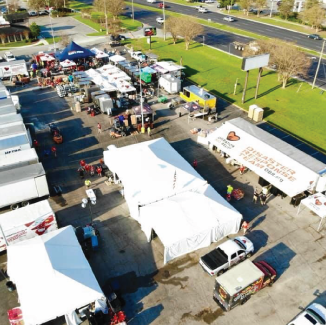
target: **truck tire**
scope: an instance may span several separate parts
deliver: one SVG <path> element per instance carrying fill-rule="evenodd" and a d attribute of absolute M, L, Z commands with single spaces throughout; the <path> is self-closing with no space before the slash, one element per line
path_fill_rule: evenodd
<path fill-rule="evenodd" d="M 224 272 L 224 270 L 220 270 L 217 274 L 217 276 L 219 276 L 223 274 Z"/>
<path fill-rule="evenodd" d="M 11 210 L 16 210 L 20 208 L 20 207 L 19 203 L 15 203 L 17 204 L 12 204 L 10 207 Z"/>
<path fill-rule="evenodd" d="M 250 254 L 249 252 L 246 256 L 246 258 L 250 258 L 252 255 L 251 251 Z"/>
<path fill-rule="evenodd" d="M 240 304 L 243 305 L 250 299 L 250 296 L 245 297 L 243 300 L 242 300 Z"/>
<path fill-rule="evenodd" d="M 25 207 L 29 205 L 29 201 L 23 201 L 21 204 L 22 207 Z"/>

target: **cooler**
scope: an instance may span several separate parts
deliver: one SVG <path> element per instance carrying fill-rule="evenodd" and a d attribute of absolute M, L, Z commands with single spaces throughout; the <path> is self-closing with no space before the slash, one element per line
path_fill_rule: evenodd
<path fill-rule="evenodd" d="M 20 308 L 17 307 L 7 311 L 7 313 L 10 325 L 24 325 L 24 322 L 22 312 Z"/>
<path fill-rule="evenodd" d="M 94 251 L 98 250 L 98 237 L 96 236 L 92 236 L 91 239 L 92 248 Z"/>

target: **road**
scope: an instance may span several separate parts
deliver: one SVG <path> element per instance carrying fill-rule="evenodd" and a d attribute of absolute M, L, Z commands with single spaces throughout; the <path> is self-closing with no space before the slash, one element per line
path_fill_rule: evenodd
<path fill-rule="evenodd" d="M 199 13 L 194 7 L 168 3 L 168 10 L 175 12 L 193 16 L 204 19 L 209 19 L 213 22 L 216 22 L 222 24 L 227 25 L 247 31 L 273 38 L 278 38 L 290 42 L 288 41 L 294 42 L 298 45 L 305 48 L 317 51 L 321 51 L 322 42 L 314 40 L 308 38 L 306 34 L 296 32 L 287 30 L 273 26 L 264 24 L 257 22 L 244 19 L 238 18 L 233 22 L 228 22 L 222 19 L 226 16 L 225 15 L 217 12 L 215 12 L 216 8 L 216 4 L 211 5 L 206 7 L 211 9 L 211 11 L 206 13 Z M 134 0 L 134 2 L 156 8 L 158 7 L 158 3 L 153 4 L 149 3 L 144 3 L 144 0 Z"/>
<path fill-rule="evenodd" d="M 205 26 L 204 29 L 204 34 L 197 37 L 196 41 L 202 44 L 204 35 L 204 44 L 205 44 L 240 57 L 242 56 L 242 52 L 235 50 L 232 44 L 235 41 L 246 43 L 250 42 L 252 39 L 248 37 L 241 36 L 228 32 Z M 162 28 L 162 26 L 156 22 L 156 18 L 160 16 L 157 12 L 142 9 L 134 7 L 135 18 L 145 24 L 148 24 L 152 26 L 156 26 L 158 28 Z M 322 64 L 321 65 L 316 83 L 316 85 L 326 90 L 326 60 L 322 60 Z M 318 62 L 317 58 L 311 57 L 312 64 L 308 72 L 307 82 L 313 82 Z M 131 16 L 131 7 L 129 7 L 125 14 Z M 195 8 L 191 8 L 192 10 L 196 12 Z M 186 8 L 188 7 L 182 6 Z"/>

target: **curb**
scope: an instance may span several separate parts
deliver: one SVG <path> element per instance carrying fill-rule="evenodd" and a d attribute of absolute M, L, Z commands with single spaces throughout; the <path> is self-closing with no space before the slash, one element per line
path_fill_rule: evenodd
<path fill-rule="evenodd" d="M 29 45 L 22 46 L 16 47 L 0 47 L 0 51 L 10 49 L 16 49 L 27 48 L 41 45 L 45 45 L 45 46 L 48 44 L 44 44 L 43 41 L 38 41 L 37 43 Z"/>
<path fill-rule="evenodd" d="M 90 28 L 96 32 L 100 32 L 98 31 L 92 27 L 80 21 L 72 16 L 70 17 L 75 20 L 81 24 L 82 24 L 88 27 L 89 28 Z M 104 34 L 103 36 L 105 36 Z"/>

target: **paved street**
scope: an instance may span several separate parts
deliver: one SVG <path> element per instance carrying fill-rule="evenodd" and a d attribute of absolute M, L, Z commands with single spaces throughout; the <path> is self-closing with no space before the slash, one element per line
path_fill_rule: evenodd
<path fill-rule="evenodd" d="M 317 233 L 319 218 L 307 210 L 296 216 L 297 210 L 289 204 L 289 198 L 270 197 L 266 206 L 254 205 L 251 201 L 253 189 L 258 184 L 258 177 L 251 172 L 240 175 L 237 168 L 226 164 L 221 157 L 196 143 L 197 136 L 188 132 L 194 127 L 206 129 L 218 126 L 226 120 L 240 116 L 245 117 L 246 113 L 220 100 L 218 106 L 220 113 L 220 121 L 213 125 L 201 119 L 188 123 L 187 114 L 179 118 L 177 113 L 154 101 L 151 106 L 157 111 L 153 138 L 165 137 L 188 162 L 198 160 L 198 171 L 223 197 L 228 183 L 245 190 L 245 198 L 240 201 L 231 201 L 232 205 L 241 212 L 246 220 L 251 222 L 252 230 L 248 235 L 255 245 L 255 252 L 252 259 L 269 261 L 278 271 L 278 279 L 272 288 L 266 288 L 252 297 L 248 303 L 227 313 L 222 311 L 211 298 L 215 279 L 204 272 L 198 263 L 199 257 L 214 248 L 216 244 L 178 258 L 163 266 L 163 247 L 158 237 L 148 244 L 138 223 L 130 218 L 128 208 L 116 185 L 106 185 L 105 178 L 92 177 L 92 187 L 97 193 L 97 204 L 92 209 L 92 213 L 80 206 L 81 200 L 85 195 L 85 188 L 77 173 L 79 159 L 85 159 L 87 163 L 96 164 L 103 155 L 103 150 L 111 143 L 119 147 L 148 140 L 148 135 L 136 135 L 118 139 L 110 139 L 108 131 L 110 120 L 107 115 L 88 116 L 85 111 L 77 114 L 70 109 L 71 103 L 69 99 L 60 99 L 54 90 L 34 90 L 33 84 L 23 88 L 10 86 L 11 93 L 20 95 L 24 120 L 34 124 L 37 132 L 36 136 L 41 146 L 39 153 L 47 173 L 50 187 L 60 185 L 64 191 L 62 197 L 51 197 L 50 202 L 57 215 L 59 226 L 72 225 L 84 225 L 93 219 L 100 232 L 100 249 L 91 256 L 90 263 L 98 280 L 104 291 L 108 282 L 118 280 L 126 303 L 125 308 L 131 325 L 219 324 L 232 325 L 236 324 L 247 325 L 257 324 L 272 325 L 284 325 L 300 312 L 300 308 L 316 301 L 326 304 L 326 286 L 325 281 L 326 251 L 325 228 Z M 63 132 L 64 144 L 57 146 L 58 158 L 47 158 L 42 155 L 44 149 L 53 145 L 47 129 L 48 122 L 55 122 Z M 7 324 L 6 310 L 17 305 L 17 293 L 8 293 L 3 276 L 0 283 L 1 303 L 0 324 Z M 1 269 L 6 268 L 6 254 L 0 254 Z M 103 129 L 102 134 L 97 134 L 96 122 L 101 122 Z M 59 318 L 50 325 L 64 325 L 64 318 Z M 132 167 L 132 156 L 129 161 Z"/>

